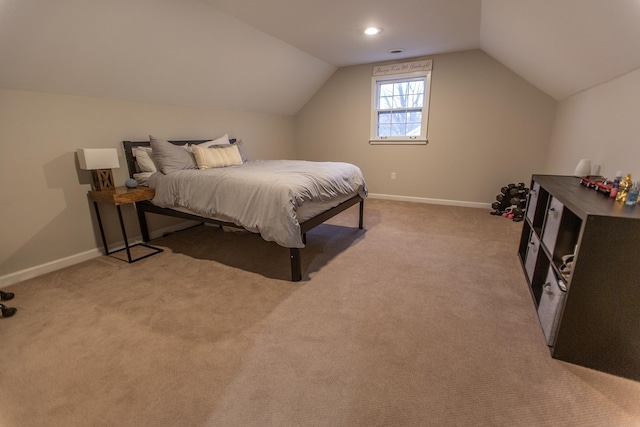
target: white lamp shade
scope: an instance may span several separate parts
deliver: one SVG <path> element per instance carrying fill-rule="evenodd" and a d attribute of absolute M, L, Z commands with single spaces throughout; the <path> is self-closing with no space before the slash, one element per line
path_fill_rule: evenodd
<path fill-rule="evenodd" d="M 80 168 L 84 170 L 94 170 L 119 168 L 119 164 L 117 151 L 115 148 L 103 149 L 85 148 L 83 149 L 78 149 L 77 151 Z"/>
<path fill-rule="evenodd" d="M 591 161 L 588 159 L 581 159 L 576 167 L 576 168 L 574 172 L 574 176 L 580 177 L 587 176 L 591 174 Z"/>

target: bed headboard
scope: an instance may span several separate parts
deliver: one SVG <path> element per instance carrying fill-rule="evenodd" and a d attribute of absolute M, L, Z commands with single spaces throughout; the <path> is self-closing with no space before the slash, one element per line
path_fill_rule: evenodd
<path fill-rule="evenodd" d="M 130 177 L 133 178 L 133 174 L 139 171 L 136 165 L 136 159 L 133 153 L 133 148 L 137 147 L 146 146 L 146 147 L 150 146 L 150 141 L 149 140 L 145 141 L 123 141 L 124 152 Z M 199 144 L 205 142 L 212 141 L 212 139 L 203 139 L 199 140 L 177 140 L 167 141 L 175 145 L 194 144 Z M 236 143 L 236 139 L 230 139 L 228 140 L 232 143 Z"/>

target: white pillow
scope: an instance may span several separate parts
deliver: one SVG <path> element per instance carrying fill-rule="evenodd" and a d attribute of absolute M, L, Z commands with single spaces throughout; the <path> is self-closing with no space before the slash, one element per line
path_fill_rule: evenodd
<path fill-rule="evenodd" d="M 150 156 L 152 151 L 151 147 L 134 147 L 132 151 L 136 159 L 137 164 L 141 172 L 156 172 L 157 170 L 155 164 Z"/>
<path fill-rule="evenodd" d="M 202 170 L 237 165 L 242 165 L 243 163 L 238 147 L 234 145 L 214 148 L 203 148 L 201 144 L 192 146 L 198 168 Z"/>
<path fill-rule="evenodd" d="M 228 134 L 225 134 L 225 135 L 221 137 L 214 140 L 208 141 L 198 144 L 196 145 L 206 148 L 208 148 L 215 145 L 230 145 Z"/>

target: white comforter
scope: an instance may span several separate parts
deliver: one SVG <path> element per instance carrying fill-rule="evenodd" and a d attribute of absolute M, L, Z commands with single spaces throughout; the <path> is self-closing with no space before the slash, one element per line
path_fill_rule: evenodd
<path fill-rule="evenodd" d="M 300 227 L 296 215 L 296 209 L 309 200 L 329 201 L 342 196 L 358 194 L 364 198 L 368 194 L 362 171 L 355 165 L 339 162 L 319 162 L 280 160 L 267 161 L 247 161 L 243 165 L 203 170 L 181 170 L 165 175 L 159 172 L 152 174 L 148 185 L 156 190 L 155 197 L 151 202 L 158 206 L 168 208 L 184 208 L 203 217 L 220 219 L 234 223 L 250 231 L 260 233 L 263 238 L 289 248 L 303 248 Z"/>

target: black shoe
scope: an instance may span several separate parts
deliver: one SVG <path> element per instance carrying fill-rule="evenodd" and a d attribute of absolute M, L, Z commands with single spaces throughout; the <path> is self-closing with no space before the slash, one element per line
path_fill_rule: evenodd
<path fill-rule="evenodd" d="M 0 291 L 0 301 L 5 301 L 13 299 L 14 295 L 13 293 Z"/>
<path fill-rule="evenodd" d="M 1 304 L 0 305 L 0 311 L 2 316 L 0 317 L 10 317 L 14 315 L 16 313 L 17 309 L 13 307 L 6 307 L 5 305 Z"/>

